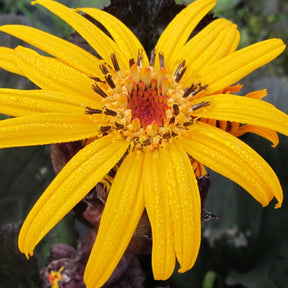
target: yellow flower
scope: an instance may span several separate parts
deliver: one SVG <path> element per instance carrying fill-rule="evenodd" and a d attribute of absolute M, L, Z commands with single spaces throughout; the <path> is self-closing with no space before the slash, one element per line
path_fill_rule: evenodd
<path fill-rule="evenodd" d="M 0 89 L 0 112 L 15 117 L 0 122 L 0 147 L 24 146 L 85 140 L 87 145 L 70 160 L 38 200 L 25 220 L 19 235 L 19 249 L 28 256 L 32 255 L 35 246 L 61 218 L 71 210 L 109 171 L 120 159 L 124 159 L 114 179 L 103 214 L 97 238 L 91 253 L 84 276 L 87 287 L 100 287 L 107 281 L 123 254 L 145 208 L 151 224 L 153 237 L 152 264 L 155 279 L 167 279 L 172 273 L 177 259 L 183 272 L 191 268 L 196 260 L 200 244 L 201 225 L 200 221 L 201 207 L 197 183 L 190 160 L 195 159 L 204 165 L 233 180 L 245 189 L 265 207 L 274 196 L 278 201 L 277 207 L 281 206 L 283 194 L 277 177 L 269 165 L 252 149 L 236 137 L 204 120 L 209 119 L 250 125 L 263 131 L 272 130 L 288 135 L 288 116 L 270 104 L 253 97 L 244 97 L 225 92 L 225 88 L 229 87 L 254 70 L 275 58 L 284 50 L 285 46 L 280 39 L 267 40 L 236 51 L 239 39 L 239 34 L 235 25 L 224 19 L 215 20 L 189 41 L 192 31 L 201 19 L 215 4 L 216 0 L 197 0 L 179 13 L 162 34 L 149 60 L 142 46 L 130 30 L 112 16 L 100 10 L 89 8 L 73 10 L 51 0 L 37 0 L 32 3 L 42 5 L 72 26 L 100 55 L 101 60 L 73 44 L 33 28 L 19 25 L 4 25 L 0 30 L 19 38 L 44 51 L 51 56 L 43 56 L 30 49 L 19 46 L 14 49 L 1 48 L 0 64 L 2 68 L 28 78 L 40 88 L 31 91 L 7 89 Z M 82 11 L 103 24 L 112 37 L 107 35 L 82 16 Z"/>

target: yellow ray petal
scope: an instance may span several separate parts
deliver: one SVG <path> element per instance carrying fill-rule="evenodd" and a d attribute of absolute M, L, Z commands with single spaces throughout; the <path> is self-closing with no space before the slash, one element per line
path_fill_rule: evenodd
<path fill-rule="evenodd" d="M 193 112 L 193 115 L 200 117 L 231 121 L 249 124 L 274 130 L 288 136 L 288 115 L 279 110 L 271 104 L 260 100 L 247 97 L 225 94 L 221 94 L 204 97 L 195 101 L 195 103 L 208 101 L 210 105 L 206 106 L 202 109 L 197 110 Z"/>
<path fill-rule="evenodd" d="M 169 204 L 171 195 L 169 195 L 167 189 L 169 189 L 167 183 L 169 183 L 165 171 L 167 168 L 161 160 L 158 154 L 158 150 L 154 152 L 145 152 L 143 167 L 143 187 L 145 199 L 145 205 L 151 226 L 153 242 L 152 251 L 152 268 L 155 281 L 156 280 L 165 280 L 170 277 L 174 270 L 176 260 L 174 246 L 173 224 L 181 226 L 182 223 L 172 223 L 173 215 L 170 210 Z"/>
<path fill-rule="evenodd" d="M 90 100 L 79 95 L 43 90 L 28 90 L 6 89 L 0 89 L 0 113 L 12 116 L 21 116 L 33 113 L 45 112 L 64 113 L 85 114 L 85 107 L 93 107 L 100 108 L 98 103 L 96 101 Z"/>
<path fill-rule="evenodd" d="M 191 73 L 196 75 L 205 67 L 218 60 L 235 51 L 239 43 L 240 35 L 237 29 L 237 26 L 231 22 L 224 19 L 217 19 L 201 31 L 186 44 L 181 51 L 182 58 L 186 60 L 187 66 L 187 70 L 183 77 L 183 82 L 185 82 L 189 85 L 191 85 Z"/>
<path fill-rule="evenodd" d="M 89 15 L 103 25 L 104 25 L 107 30 L 113 38 L 117 44 L 119 48 L 125 55 L 126 59 L 134 58 L 136 62 L 139 49 L 143 50 L 143 66 L 147 66 L 149 62 L 148 58 L 142 45 L 135 35 L 134 35 L 130 29 L 126 27 L 123 23 L 113 16 L 105 11 L 93 8 L 80 8 L 76 10 L 78 10 Z"/>
<path fill-rule="evenodd" d="M 16 57 L 14 49 L 9 48 L 5 47 L 0 47 L 0 67 L 5 70 L 13 73 L 18 74 L 23 76 L 24 75 L 22 71 L 19 69 L 15 63 L 15 57 Z"/>
<path fill-rule="evenodd" d="M 16 37 L 38 48 L 57 58 L 76 69 L 90 76 L 102 75 L 99 67 L 100 61 L 94 56 L 83 49 L 71 43 L 60 38 L 50 34 L 31 27 L 20 25 L 5 25 L 0 27 L 0 30 Z"/>
<path fill-rule="evenodd" d="M 99 139 L 88 145 L 77 153 L 65 166 L 56 177 L 39 199 L 34 206 L 27 217 L 21 229 L 18 240 L 19 248 L 21 252 L 26 254 L 26 256 L 33 255 L 34 248 L 43 237 L 71 210 L 109 171 L 119 160 L 125 152 L 128 144 L 120 142 L 111 142 L 111 138 L 108 136 Z"/>
<path fill-rule="evenodd" d="M 270 39 L 249 46 L 245 48 L 239 50 L 217 61 L 201 70 L 201 72 L 203 84 L 208 84 L 207 90 L 209 94 L 219 90 L 225 87 L 230 86 L 244 77 L 248 74 L 271 61 L 284 51 L 285 45 L 282 40 L 278 39 Z"/>
<path fill-rule="evenodd" d="M 112 66 L 112 63 L 109 56 L 113 53 L 116 53 L 119 64 L 121 68 L 129 68 L 128 58 L 127 60 L 119 49 L 116 43 L 95 25 L 88 20 L 84 17 L 80 15 L 72 9 L 69 8 L 55 1 L 47 0 L 37 0 L 32 2 L 32 4 L 39 4 L 47 9 L 59 17 L 72 27 L 95 49 L 100 56 Z"/>
<path fill-rule="evenodd" d="M 43 56 L 30 49 L 19 46 L 14 50 L 17 52 L 17 56 L 15 60 L 18 66 L 24 72 L 25 76 L 41 88 L 48 90 L 54 90 L 62 92 L 75 93 L 79 94 L 83 97 L 89 97 L 93 99 L 100 99 L 101 97 L 92 90 L 91 86 L 95 81 L 91 79 L 81 72 L 52 57 Z"/>
<path fill-rule="evenodd" d="M 278 201 L 277 207 L 281 206 L 283 199 L 283 193 L 278 178 L 272 169 L 262 157 L 246 144 L 234 136 L 222 130 L 207 124 L 199 122 L 191 126 L 191 130 L 187 133 L 187 137 L 182 143 L 187 153 L 204 165 L 219 173 L 237 183 L 241 186 L 255 198 L 259 202 L 264 206 L 268 205 L 274 195 Z"/>
<path fill-rule="evenodd" d="M 133 153 L 129 153 L 121 165 L 114 179 L 104 210 L 101 220 L 96 241 L 90 255 L 86 268 L 84 276 L 84 281 L 88 287 L 102 287 L 109 278 L 120 260 L 130 241 L 136 228 L 144 209 L 144 201 L 143 190 L 141 187 L 141 179 L 143 158 L 143 154 L 137 156 Z"/>
<path fill-rule="evenodd" d="M 26 146 L 39 145 L 55 143 L 75 141 L 96 136 L 97 134 L 97 125 L 88 115 L 75 114 L 49 113 L 38 113 L 24 116 L 0 121 L 0 148 Z"/>
<path fill-rule="evenodd" d="M 184 272 L 190 269 L 194 264 L 197 258 L 201 239 L 201 211 L 200 196 L 196 179 L 190 162 L 185 151 L 179 142 L 175 144 L 171 144 L 166 148 L 160 150 L 160 158 L 163 163 L 164 170 L 166 170 L 167 184 L 168 182 L 167 189 L 169 197 L 170 210 L 172 215 L 174 230 L 176 256 L 181 266 L 179 272 Z"/>
<path fill-rule="evenodd" d="M 265 128 L 252 125 L 244 125 L 240 127 L 239 128 L 236 136 L 239 137 L 247 133 L 253 133 L 263 137 L 272 143 L 272 147 L 275 148 L 279 143 L 279 138 L 277 133 L 273 130 Z"/>
<path fill-rule="evenodd" d="M 193 30 L 200 21 L 212 8 L 216 4 L 216 0 L 198 0 L 189 5 L 178 14 L 169 24 L 162 34 L 157 43 L 156 48 L 156 52 L 164 52 L 165 58 L 165 62 L 169 65 L 174 62 L 177 58 L 177 54 L 180 49 L 184 46 Z"/>

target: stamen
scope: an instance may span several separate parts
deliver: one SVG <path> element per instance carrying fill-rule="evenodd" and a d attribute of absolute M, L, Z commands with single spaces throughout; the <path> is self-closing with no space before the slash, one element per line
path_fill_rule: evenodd
<path fill-rule="evenodd" d="M 183 67 L 180 71 L 175 78 L 175 82 L 177 82 L 178 83 L 182 78 L 187 69 L 187 65 L 186 67 Z"/>
<path fill-rule="evenodd" d="M 101 109 L 96 109 L 88 107 L 86 107 L 86 109 L 85 113 L 88 114 L 92 114 L 90 115 L 95 114 L 102 114 L 103 110 Z"/>
<path fill-rule="evenodd" d="M 207 84 L 203 86 L 202 87 L 200 83 L 200 88 L 198 90 L 194 91 L 191 93 L 192 95 L 193 96 L 200 92 L 201 91 L 207 88 L 209 86 Z"/>
<path fill-rule="evenodd" d="M 161 136 L 165 139 L 168 139 L 172 137 L 172 136 L 171 132 L 168 132 L 164 134 Z"/>
<path fill-rule="evenodd" d="M 185 62 L 186 63 L 184 59 L 181 64 L 177 67 L 176 72 L 174 74 L 175 78 L 175 82 L 179 83 L 178 82 L 180 81 L 184 74 L 187 69 L 187 66 L 185 66 Z"/>
<path fill-rule="evenodd" d="M 92 84 L 92 89 L 98 94 L 104 98 L 108 97 L 108 95 L 96 84 Z"/>
<path fill-rule="evenodd" d="M 97 77 L 91 77 L 89 78 L 97 82 L 105 83 L 106 82 Z"/>
<path fill-rule="evenodd" d="M 165 53 L 161 52 L 158 54 L 159 58 L 159 62 L 160 68 L 164 68 L 164 54 Z"/>
<path fill-rule="evenodd" d="M 134 82 L 138 83 L 140 81 L 140 77 L 139 68 L 135 65 L 133 65 L 130 69 L 131 75 Z"/>
<path fill-rule="evenodd" d="M 115 71 L 118 71 L 116 72 L 120 71 L 119 63 L 118 63 L 115 53 L 112 53 L 110 56 L 112 63 L 114 67 Z"/>
<path fill-rule="evenodd" d="M 118 113 L 115 111 L 111 109 L 105 108 L 104 109 L 104 114 L 111 116 L 116 116 Z"/>
<path fill-rule="evenodd" d="M 185 127 L 187 127 L 193 124 L 193 121 L 186 121 L 188 122 L 184 122 L 183 125 Z"/>
<path fill-rule="evenodd" d="M 180 112 L 180 110 L 178 105 L 177 104 L 173 104 L 173 113 L 176 117 Z"/>
<path fill-rule="evenodd" d="M 189 109 L 192 111 L 194 111 L 206 106 L 210 105 L 210 103 L 206 101 L 205 103 L 204 101 L 199 103 L 195 105 L 194 105 Z"/>
<path fill-rule="evenodd" d="M 127 79 L 127 86 L 126 84 L 128 92 L 131 93 L 133 86 L 133 80 L 132 76 L 129 76 Z"/>
<path fill-rule="evenodd" d="M 163 68 L 159 70 L 157 76 L 157 86 L 158 88 L 162 86 L 163 79 L 165 76 L 165 69 Z"/>
<path fill-rule="evenodd" d="M 101 126 L 100 129 L 101 132 L 107 132 L 111 130 L 111 126 Z"/>
<path fill-rule="evenodd" d="M 124 129 L 125 126 L 123 124 L 116 122 L 114 122 L 115 129 L 118 130 Z"/>
<path fill-rule="evenodd" d="M 106 66 L 105 67 L 105 63 L 104 65 L 103 63 L 99 65 L 100 70 L 101 70 L 104 75 L 108 74 L 109 72 Z"/>
<path fill-rule="evenodd" d="M 166 96 L 165 95 L 167 94 L 169 87 L 169 82 L 167 78 L 165 77 L 164 76 L 162 83 L 162 95 Z"/>
<path fill-rule="evenodd" d="M 155 48 L 151 51 L 150 62 L 149 63 L 151 67 L 153 67 L 155 62 L 156 55 L 156 51 Z"/>
<path fill-rule="evenodd" d="M 181 69 L 182 68 L 185 66 L 186 61 L 184 59 L 179 65 L 176 70 L 174 74 L 174 76 L 178 76 L 177 75 Z"/>
<path fill-rule="evenodd" d="M 138 50 L 137 65 L 137 66 L 142 67 L 143 61 L 142 62 L 143 58 L 143 51 L 144 50 L 140 49 Z"/>
<path fill-rule="evenodd" d="M 109 86 L 110 86 L 113 90 L 116 86 L 113 80 L 112 81 L 112 76 L 109 72 L 109 74 L 107 74 L 106 73 L 105 78 Z"/>
<path fill-rule="evenodd" d="M 129 67 L 131 68 L 135 63 L 135 59 L 134 58 L 130 58 L 132 59 L 129 59 Z"/>
<path fill-rule="evenodd" d="M 141 143 L 143 146 L 147 146 L 151 144 L 152 144 L 152 139 L 150 138 L 148 138 Z"/>
<path fill-rule="evenodd" d="M 184 92 L 183 96 L 181 97 L 186 98 L 187 98 L 189 94 L 190 95 L 194 90 L 195 92 L 195 84 L 193 83 L 190 87 L 185 89 Z"/>
<path fill-rule="evenodd" d="M 151 79 L 151 69 L 147 67 L 143 69 L 142 80 L 145 85 L 145 87 L 150 87 Z"/>
<path fill-rule="evenodd" d="M 156 89 L 157 87 L 157 80 L 153 78 L 152 80 L 151 78 L 151 82 L 150 86 L 152 89 Z"/>
<path fill-rule="evenodd" d="M 169 124 L 174 124 L 175 122 L 175 117 L 174 116 L 170 119 Z"/>

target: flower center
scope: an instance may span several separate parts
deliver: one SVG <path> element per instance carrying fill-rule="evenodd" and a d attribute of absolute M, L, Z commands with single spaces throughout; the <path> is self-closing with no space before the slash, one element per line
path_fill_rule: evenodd
<path fill-rule="evenodd" d="M 132 115 L 132 120 L 139 118 L 141 127 L 145 129 L 148 125 L 153 123 L 158 125 L 159 127 L 164 125 L 167 117 L 166 114 L 166 110 L 170 107 L 167 105 L 168 95 L 162 95 L 162 89 L 160 86 L 157 90 L 157 81 L 155 78 L 149 79 L 151 72 L 150 68 L 145 68 L 146 76 L 146 83 L 150 83 L 147 85 L 141 81 L 137 84 L 135 81 L 133 84 L 132 91 L 128 93 L 128 99 L 127 108 L 131 109 Z"/>
<path fill-rule="evenodd" d="M 155 53 L 152 53 L 149 67 L 142 67 L 142 55 L 139 51 L 137 62 L 133 59 L 129 60 L 130 68 L 128 71 L 120 71 L 118 63 L 115 54 L 110 55 L 114 69 L 105 64 L 101 64 L 100 68 L 104 75 L 105 80 L 95 79 L 96 83 L 92 86 L 93 90 L 103 98 L 103 104 L 102 109 L 94 109 L 86 106 L 86 113 L 91 115 L 96 114 L 101 114 L 105 117 L 95 117 L 95 123 L 100 124 L 99 133 L 99 137 L 112 133 L 116 139 L 120 138 L 130 142 L 130 150 L 141 150 L 146 149 L 153 150 L 166 145 L 172 138 L 185 132 L 196 120 L 192 112 L 207 105 L 207 102 L 203 102 L 193 105 L 193 97 L 208 86 L 192 83 L 191 86 L 184 89 L 180 81 L 186 70 L 185 60 L 178 66 L 174 74 L 169 73 L 164 66 L 164 55 L 159 52 L 159 68 L 154 68 Z"/>

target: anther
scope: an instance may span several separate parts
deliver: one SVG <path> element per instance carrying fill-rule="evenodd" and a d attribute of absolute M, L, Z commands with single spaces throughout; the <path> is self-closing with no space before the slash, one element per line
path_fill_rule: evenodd
<path fill-rule="evenodd" d="M 192 95 L 193 96 L 197 94 L 201 91 L 207 88 L 209 86 L 207 85 L 201 86 L 201 85 L 200 83 L 200 88 L 198 90 L 194 91 L 191 93 Z"/>
<path fill-rule="evenodd" d="M 104 114 L 111 116 L 116 116 L 118 113 L 115 111 L 111 109 L 105 108 L 104 109 Z"/>
<path fill-rule="evenodd" d="M 105 74 L 105 75 L 109 73 L 108 69 L 107 68 L 104 64 L 100 64 L 99 67 L 103 74 Z"/>
<path fill-rule="evenodd" d="M 115 129 L 118 130 L 124 129 L 124 125 L 120 123 L 116 122 L 114 122 Z"/>
<path fill-rule="evenodd" d="M 159 58 L 159 62 L 160 68 L 164 68 L 164 54 L 165 53 L 161 52 L 158 54 Z"/>
<path fill-rule="evenodd" d="M 111 126 L 101 126 L 100 129 L 101 132 L 107 132 L 111 130 Z"/>
<path fill-rule="evenodd" d="M 190 87 L 185 89 L 184 92 L 183 96 L 181 97 L 186 98 L 194 91 L 195 88 L 195 86 L 193 83 Z"/>
<path fill-rule="evenodd" d="M 97 77 L 91 77 L 89 78 L 97 82 L 105 83 L 106 82 Z"/>
<path fill-rule="evenodd" d="M 150 62 L 149 63 L 151 67 L 153 67 L 155 62 L 156 52 L 155 48 L 151 51 Z"/>
<path fill-rule="evenodd" d="M 187 70 L 187 66 L 185 66 L 185 62 L 186 63 L 184 59 L 179 66 L 177 68 L 175 73 L 174 74 L 175 78 L 175 82 L 179 82 L 183 76 L 186 70 Z"/>
<path fill-rule="evenodd" d="M 201 102 L 197 104 L 192 106 L 191 109 L 193 111 L 197 110 L 201 108 L 209 105 L 210 103 L 206 101 L 207 102 L 202 101 L 204 102 Z"/>
<path fill-rule="evenodd" d="M 152 143 L 152 139 L 150 138 L 148 138 L 141 143 L 143 146 L 147 146 L 151 144 Z"/>
<path fill-rule="evenodd" d="M 109 72 L 109 74 L 106 74 L 105 77 L 106 81 L 111 88 L 114 89 L 116 86 L 112 78 L 112 76 Z"/>
<path fill-rule="evenodd" d="M 180 112 L 180 110 L 178 105 L 177 104 L 173 104 L 173 113 L 176 117 Z"/>
<path fill-rule="evenodd" d="M 193 121 L 186 121 L 188 122 L 184 122 L 183 125 L 185 127 L 187 127 L 193 124 Z"/>
<path fill-rule="evenodd" d="M 137 62 L 137 66 L 142 67 L 143 61 L 142 62 L 143 58 L 143 50 L 141 49 L 138 50 Z"/>
<path fill-rule="evenodd" d="M 98 94 L 102 97 L 105 98 L 109 96 L 96 84 L 92 84 L 92 89 Z"/>
<path fill-rule="evenodd" d="M 175 118 L 176 117 L 172 116 L 169 122 L 169 124 L 174 124 L 175 122 Z"/>
<path fill-rule="evenodd" d="M 172 137 L 172 136 L 171 132 L 168 132 L 164 134 L 163 133 L 162 137 L 167 140 L 168 139 Z"/>
<path fill-rule="evenodd" d="M 114 67 L 115 71 L 120 71 L 119 63 L 118 63 L 115 53 L 112 53 L 110 56 L 112 63 Z"/>
<path fill-rule="evenodd" d="M 95 114 L 102 114 L 103 110 L 101 109 L 96 109 L 88 107 L 86 107 L 86 109 L 85 113 L 88 114 L 92 114 L 90 115 Z"/>
<path fill-rule="evenodd" d="M 134 58 L 130 58 L 132 59 L 129 59 L 129 67 L 131 68 L 135 63 L 135 59 Z"/>

